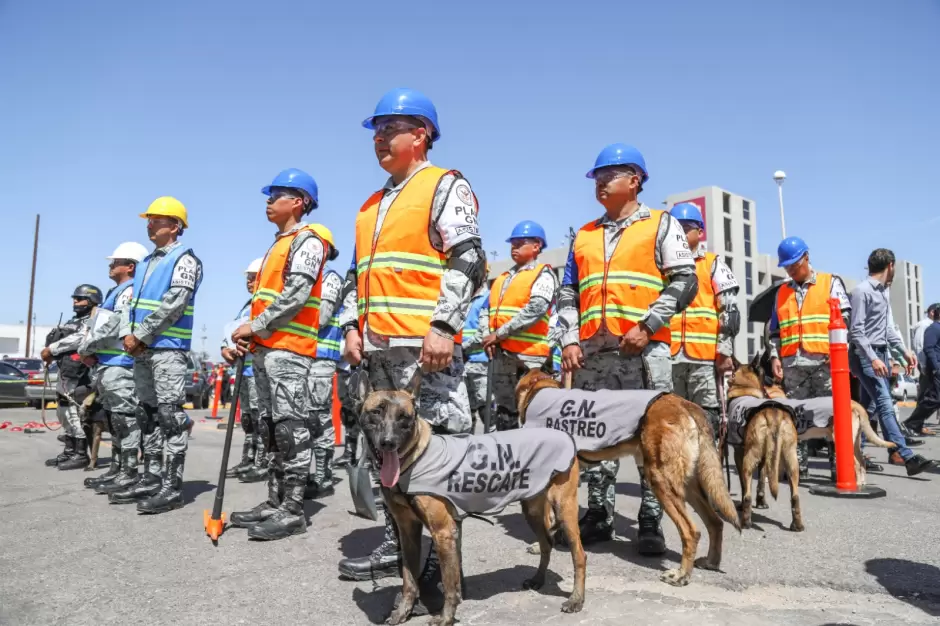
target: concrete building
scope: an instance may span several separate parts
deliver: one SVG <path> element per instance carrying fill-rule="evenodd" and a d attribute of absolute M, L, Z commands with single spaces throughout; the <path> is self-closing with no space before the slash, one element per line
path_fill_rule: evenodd
<path fill-rule="evenodd" d="M 923 280 L 922 269 L 920 265 L 898 259 L 895 265 L 896 270 L 895 277 L 890 289 L 890 299 L 895 321 L 900 330 L 901 334 L 909 348 L 913 340 L 913 328 L 924 316 Z"/>
<path fill-rule="evenodd" d="M 0 324 L 0 356 L 21 357 L 38 356 L 45 343 L 45 338 L 52 329 L 52 326 L 32 326 L 32 333 L 30 354 L 26 354 L 26 336 L 27 326 L 23 324 Z"/>

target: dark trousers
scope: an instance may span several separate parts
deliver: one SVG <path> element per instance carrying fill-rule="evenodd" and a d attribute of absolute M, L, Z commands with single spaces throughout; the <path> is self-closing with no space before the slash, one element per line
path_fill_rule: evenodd
<path fill-rule="evenodd" d="M 905 421 L 905 425 L 917 434 L 923 429 L 925 421 L 935 412 L 940 408 L 940 376 L 925 372 L 921 374 L 919 381 L 919 391 L 917 401 L 917 406 L 909 418 Z"/>

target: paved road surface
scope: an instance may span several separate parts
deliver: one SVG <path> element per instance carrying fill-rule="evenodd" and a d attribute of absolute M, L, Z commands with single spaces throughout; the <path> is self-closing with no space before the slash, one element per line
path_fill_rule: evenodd
<path fill-rule="evenodd" d="M 85 624 L 147 622 L 162 624 L 380 624 L 390 609 L 399 579 L 360 583 L 338 580 L 336 562 L 345 555 L 361 556 L 380 541 L 379 525 L 347 514 L 351 506 L 345 482 L 333 497 L 305 506 L 311 522 L 307 534 L 272 543 L 248 542 L 244 530 L 229 529 L 214 548 L 203 533 L 202 514 L 212 505 L 223 436 L 211 422 L 197 424 L 186 465 L 186 508 L 154 517 L 138 516 L 133 506 L 113 506 L 80 485 L 88 473 L 45 468 L 41 462 L 59 451 L 54 434 L 29 435 L 0 430 L 0 624 Z M 635 466 L 624 462 L 618 487 L 618 540 L 589 549 L 586 609 L 577 615 L 560 614 L 563 593 L 570 590 L 572 571 L 568 552 L 555 552 L 547 591 L 521 591 L 521 581 L 532 574 L 539 558 L 524 551 L 532 537 L 516 507 L 511 507 L 491 526 L 471 519 L 465 523 L 465 563 L 469 596 L 457 611 L 462 624 L 808 624 L 938 623 L 940 616 L 940 553 L 935 542 L 940 514 L 940 473 L 908 478 L 894 466 L 870 480 L 889 490 L 888 498 L 869 501 L 832 500 L 808 495 L 808 484 L 801 487 L 806 532 L 798 534 L 785 530 L 790 521 L 787 493 L 754 516 L 758 528 L 740 534 L 726 532 L 723 573 L 696 571 L 691 585 L 677 590 L 658 581 L 660 572 L 677 564 L 678 536 L 670 520 L 663 523 L 670 550 L 663 559 L 637 557 L 633 544 L 638 503 Z M 251 507 L 263 499 L 264 486 L 229 483 L 225 510 Z M 38 419 L 38 411 L 0 408 L 0 421 L 24 422 Z M 940 458 L 939 437 L 919 449 L 928 456 Z M 829 474 L 822 459 L 813 459 L 813 473 L 819 477 Z M 883 450 L 869 451 L 882 461 Z"/>

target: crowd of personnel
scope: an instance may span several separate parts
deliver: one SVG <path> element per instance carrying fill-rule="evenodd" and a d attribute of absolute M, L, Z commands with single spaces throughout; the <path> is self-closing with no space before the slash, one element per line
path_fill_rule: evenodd
<path fill-rule="evenodd" d="M 283 170 L 264 188 L 267 218 L 277 230 L 271 247 L 245 269 L 247 298 L 225 334 L 221 356 L 244 367 L 240 397 L 244 438 L 241 460 L 229 472 L 243 482 L 265 482 L 268 490 L 256 508 L 231 514 L 230 521 L 258 539 L 279 539 L 307 531 L 303 499 L 331 494 L 334 468 L 357 458 L 356 377 L 367 377 L 371 389 L 404 389 L 419 368 L 423 373 L 417 411 L 439 435 L 471 433 L 492 400 L 496 415 L 484 428 L 499 431 L 520 427 L 513 389 L 522 374 L 537 367 L 565 374 L 577 390 L 670 390 L 703 407 L 719 430 L 722 379 L 734 366 L 733 343 L 744 318 L 735 301 L 740 284 L 723 260 L 703 246 L 704 220 L 695 204 L 678 204 L 668 212 L 645 205 L 638 199 L 651 174 L 639 149 L 619 142 L 602 149 L 587 174 L 603 213 L 582 226 L 574 237 L 562 281 L 538 257 L 548 243 L 543 227 L 524 220 L 508 235 L 514 265 L 487 287 L 487 263 L 479 232 L 477 198 L 461 171 L 431 165 L 427 154 L 442 137 L 437 111 L 428 97 L 409 88 L 386 93 L 363 125 L 372 132 L 375 157 L 389 176 L 384 186 L 367 197 L 356 214 L 351 264 L 344 277 L 325 266 L 340 255 L 329 228 L 304 220 L 318 205 L 318 186 L 311 174 L 295 169 Z M 136 243 L 122 243 L 109 259 L 114 287 L 106 294 L 88 284 L 73 293 L 75 316 L 43 350 L 45 361 L 59 360 L 59 417 L 66 430 L 65 450 L 49 463 L 63 470 L 86 466 L 87 451 L 74 394 L 82 386 L 96 389 L 109 413 L 115 453 L 108 472 L 85 483 L 114 503 L 136 503 L 140 512 L 159 513 L 179 508 L 190 419 L 184 410 L 184 355 L 191 347 L 193 317 L 203 264 L 181 239 L 188 226 L 186 207 L 172 197 L 161 197 L 144 212 L 153 252 Z M 848 295 L 840 277 L 814 269 L 805 241 L 792 236 L 779 243 L 778 260 L 789 276 L 777 292 L 763 361 L 791 398 L 831 396 L 828 300 L 837 299 L 850 333 L 852 370 L 886 437 L 898 446 L 889 461 L 916 475 L 931 463 L 913 452 L 895 417 L 888 385 L 890 352 L 911 371 L 918 363 L 893 326 L 886 290 L 894 276 L 894 255 L 886 249 L 875 250 L 868 259 L 870 277 Z M 612 539 L 618 461 L 606 461 L 585 469 L 589 497 L 579 528 L 585 545 Z M 386 512 L 384 539 L 371 554 L 341 560 L 340 573 L 355 580 L 397 575 L 401 557 L 397 529 Z M 637 548 L 641 554 L 663 555 L 662 510 L 641 469 Z M 347 434 L 344 457 L 333 463 L 332 383 L 337 372 Z M 432 549 L 421 578 L 437 576 L 437 556 Z M 921 369 L 936 378 L 938 364 L 931 358 Z M 800 445 L 801 471 L 807 471 L 806 448 Z M 930 434 L 916 420 L 914 434 Z"/>

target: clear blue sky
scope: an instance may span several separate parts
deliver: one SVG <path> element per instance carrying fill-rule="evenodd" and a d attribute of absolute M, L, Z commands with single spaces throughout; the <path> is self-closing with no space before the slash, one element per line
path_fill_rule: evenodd
<path fill-rule="evenodd" d="M 282 168 L 299 167 L 316 176 L 322 205 L 313 218 L 333 228 L 341 253 L 337 270 L 348 265 L 355 211 L 386 180 L 372 153 L 370 133 L 359 126 L 385 90 L 398 86 L 418 87 L 436 101 L 444 137 L 430 155 L 436 164 L 462 170 L 481 201 L 480 221 L 486 249 L 508 255 L 505 239 L 514 222 L 533 217 L 545 225 L 552 245 L 561 244 L 568 225 L 577 226 L 601 213 L 584 173 L 605 143 L 632 142 L 644 152 L 652 176 L 641 199 L 655 207 L 669 194 L 713 183 L 757 201 L 760 251 L 773 253 L 779 238 L 774 169 L 786 170 L 787 230 L 808 240 L 816 267 L 858 278 L 871 248 L 884 246 L 925 267 L 927 301 L 940 300 L 940 266 L 933 261 L 940 215 L 936 207 L 940 136 L 940 5 L 936 2 L 545 2 L 399 3 L 343 2 L 35 2 L 0 0 L 0 218 L 6 289 L 0 304 L 0 323 L 25 321 L 34 215 L 42 213 L 36 306 L 39 323 L 52 323 L 70 307 L 70 290 L 84 281 L 108 288 L 105 258 L 121 240 L 148 241 L 140 214 L 157 195 L 175 195 L 189 208 L 191 226 L 184 239 L 204 261 L 205 277 L 197 302 L 197 326 L 208 325 L 209 351 L 215 356 L 222 326 L 245 301 L 242 271 L 272 240 L 260 189 Z"/>

